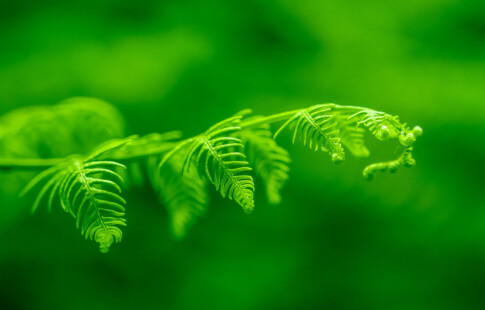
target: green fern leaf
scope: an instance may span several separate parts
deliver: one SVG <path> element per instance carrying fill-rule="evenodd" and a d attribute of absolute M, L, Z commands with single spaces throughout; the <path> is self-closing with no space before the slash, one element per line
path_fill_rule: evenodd
<path fill-rule="evenodd" d="M 65 177 L 60 190 L 61 199 L 66 202 L 70 212 L 76 215 L 76 226 L 81 229 L 81 233 L 86 237 L 99 243 L 101 252 L 106 253 L 113 242 L 120 242 L 122 235 L 121 229 L 117 226 L 126 226 L 126 220 L 123 218 L 125 210 L 124 206 L 127 202 L 120 196 L 121 190 L 120 183 L 123 183 L 123 178 L 110 167 L 125 167 L 119 163 L 113 162 L 92 161 L 92 162 L 83 163 L 79 162 L 75 163 L 72 177 Z"/>
<path fill-rule="evenodd" d="M 186 236 L 187 232 L 197 219 L 205 214 L 208 206 L 209 200 L 207 189 L 207 182 L 205 178 L 201 178 L 195 169 L 191 169 L 181 176 L 184 158 L 182 154 L 176 154 L 159 173 L 161 174 L 152 181 L 156 189 L 159 193 L 160 199 L 167 209 L 169 214 L 171 231 L 173 236 L 178 239 L 182 239 Z"/>
<path fill-rule="evenodd" d="M 163 158 L 159 166 L 159 169 L 177 152 L 187 147 L 187 155 L 184 162 L 183 168 L 184 174 L 188 171 L 193 161 L 198 167 L 200 163 L 206 175 L 209 180 L 223 196 L 232 199 L 242 206 L 243 210 L 248 213 L 252 212 L 254 208 L 254 182 L 252 176 L 246 174 L 251 170 L 245 156 L 242 151 L 245 147 L 239 138 L 232 137 L 231 134 L 240 130 L 239 126 L 242 116 L 238 115 L 220 122 L 209 128 L 205 133 L 185 141 L 176 147 Z"/>
<path fill-rule="evenodd" d="M 279 204 L 281 200 L 281 191 L 289 177 L 289 168 L 288 166 L 291 161 L 288 152 L 276 144 L 272 137 L 273 136 L 268 124 L 257 129 L 241 131 L 238 135 L 244 143 L 249 162 L 255 171 L 256 175 L 260 177 L 265 185 L 268 201 L 272 204 Z"/>
<path fill-rule="evenodd" d="M 67 161 L 42 172 L 25 187 L 21 195 L 26 193 L 44 180 L 46 181 L 36 199 L 32 210 L 35 211 L 44 197 L 49 191 L 48 205 L 49 211 L 52 207 L 55 197 L 58 197 L 63 210 L 71 214 L 76 220 L 76 225 L 84 236 L 99 243 L 101 252 L 106 253 L 113 242 L 120 242 L 122 237 L 120 226 L 126 226 L 125 213 L 125 201 L 121 196 L 121 186 L 123 179 L 115 168 L 127 169 L 124 165 L 114 161 L 100 160 L 106 153 L 112 152 L 135 138 L 131 137 L 126 139 L 110 141 L 97 148 L 88 156 L 84 158 L 71 158 Z"/>
<path fill-rule="evenodd" d="M 304 146 L 308 145 L 310 149 L 314 149 L 316 151 L 321 150 L 328 153 L 332 156 L 332 160 L 335 164 L 339 164 L 345 160 L 345 153 L 340 141 L 337 119 L 334 114 L 331 113 L 335 105 L 333 104 L 323 104 L 304 109 L 298 112 L 281 126 L 274 136 L 275 139 L 287 126 L 293 126 L 293 142 L 294 144 L 298 136 Z"/>
<path fill-rule="evenodd" d="M 340 140 L 343 146 L 349 150 L 352 155 L 359 158 L 365 158 L 369 156 L 370 152 L 365 144 L 364 135 L 364 129 L 357 126 L 354 121 L 348 119 L 348 115 L 339 113 L 336 115 L 338 124 L 337 129 L 339 130 Z"/>
<path fill-rule="evenodd" d="M 47 158 L 68 156 L 73 153 L 80 154 L 85 154 L 100 143 L 107 140 L 122 137 L 124 130 L 124 122 L 120 113 L 114 106 L 99 99 L 91 98 L 76 97 L 65 100 L 56 105 L 50 106 L 27 107 L 15 110 L 0 117 L 0 156 L 5 157 L 26 158 Z"/>

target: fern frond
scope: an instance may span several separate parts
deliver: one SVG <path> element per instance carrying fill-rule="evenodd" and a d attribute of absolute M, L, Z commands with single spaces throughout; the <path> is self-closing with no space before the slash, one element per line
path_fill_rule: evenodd
<path fill-rule="evenodd" d="M 244 143 L 249 162 L 251 166 L 254 170 L 256 175 L 260 177 L 265 185 L 268 201 L 272 204 L 279 204 L 281 200 L 281 191 L 289 177 L 289 164 L 291 161 L 289 154 L 286 150 L 276 144 L 272 137 L 273 135 L 268 125 L 256 129 L 250 130 L 243 130 L 237 134 Z"/>
<path fill-rule="evenodd" d="M 357 126 L 354 121 L 348 119 L 348 115 L 340 113 L 336 113 L 337 123 L 338 123 L 337 128 L 339 130 L 340 140 L 343 146 L 349 150 L 351 154 L 358 158 L 365 158 L 369 156 L 370 152 L 365 144 L 364 135 L 364 129 Z"/>
<path fill-rule="evenodd" d="M 202 165 L 206 175 L 209 180 L 221 194 L 222 196 L 233 200 L 242 206 L 243 210 L 248 213 L 252 212 L 254 207 L 254 182 L 252 176 L 246 173 L 252 170 L 243 152 L 244 146 L 242 142 L 239 138 L 232 137 L 231 134 L 240 130 L 239 126 L 242 116 L 238 115 L 215 124 L 202 134 L 183 142 L 163 158 L 160 164 L 160 168 L 176 153 L 183 149 L 187 149 L 186 155 L 182 169 L 184 174 L 188 172 L 193 162 L 198 166 Z"/>
<path fill-rule="evenodd" d="M 245 110 L 212 126 L 200 135 L 179 142 L 180 133 L 176 132 L 108 141 L 86 155 L 47 156 L 48 160 L 32 149 L 39 148 L 37 138 L 32 145 L 22 145 L 31 136 L 36 137 L 36 128 L 28 125 L 38 115 L 45 122 L 52 122 L 51 131 L 46 131 L 45 136 L 54 136 L 52 129 L 64 122 L 69 123 L 74 111 L 84 111 L 76 122 L 95 129 L 86 137 L 86 141 L 97 141 L 103 137 L 119 134 L 122 123 L 108 105 L 101 106 L 96 114 L 98 101 L 80 97 L 50 110 L 41 109 L 26 113 L 14 114 L 0 121 L 0 150 L 6 158 L 0 158 L 0 169 L 26 168 L 35 169 L 50 167 L 33 178 L 22 191 L 22 195 L 39 186 L 39 191 L 32 208 L 33 213 L 45 200 L 50 211 L 55 203 L 74 217 L 82 235 L 99 243 L 101 252 L 106 253 L 112 244 L 122 240 L 122 227 L 126 226 L 125 213 L 125 200 L 121 195 L 125 166 L 119 162 L 130 164 L 132 176 L 136 174 L 141 182 L 149 177 L 161 200 L 166 206 L 170 217 L 172 234 L 176 237 L 183 238 L 195 220 L 206 213 L 208 202 L 207 183 L 212 183 L 222 196 L 234 200 L 248 213 L 253 211 L 255 184 L 250 172 L 254 169 L 257 176 L 263 180 L 270 203 L 280 203 L 281 191 L 288 178 L 290 158 L 288 152 L 276 144 L 274 140 L 286 127 L 293 132 L 293 144 L 298 139 L 303 145 L 315 150 L 329 153 L 335 165 L 345 160 L 344 147 L 357 157 L 367 157 L 369 152 L 364 143 L 364 129 L 367 128 L 378 140 L 397 139 L 404 148 L 402 155 L 396 160 L 372 164 L 366 167 L 363 172 L 365 178 L 372 179 L 377 172 L 395 172 L 401 167 L 411 167 L 416 164 L 412 156 L 413 144 L 422 131 L 420 127 L 411 129 L 396 116 L 362 107 L 327 104 L 316 105 L 305 109 L 288 111 L 263 117 L 253 117 L 241 122 L 252 110 Z M 68 131 L 61 133 L 68 136 L 49 140 L 50 145 L 62 145 L 63 140 L 78 141 L 75 131 Z M 77 154 L 70 146 L 66 145 L 66 149 L 58 150 L 51 154 Z M 270 125 L 278 122 L 284 122 L 272 137 Z M 22 125 L 11 129 L 4 124 L 16 123 L 13 120 L 22 120 Z M 11 144 L 14 151 L 2 152 L 3 146 Z M 78 153 L 84 154 L 84 143 L 80 143 Z M 22 157 L 23 151 L 30 158 Z M 110 124 L 104 126 L 104 120 Z"/>
<path fill-rule="evenodd" d="M 124 121 L 119 111 L 112 105 L 99 99 L 78 97 L 65 100 L 54 106 L 30 107 L 18 109 L 4 115 L 0 116 L 0 156 L 5 157 L 26 158 L 43 158 L 64 157 L 73 154 L 85 154 L 101 143 L 110 139 L 124 137 Z"/>
<path fill-rule="evenodd" d="M 364 131 L 362 128 L 353 126 L 344 126 L 339 128 L 340 137 L 343 146 L 347 148 L 355 157 L 360 158 L 365 158 L 369 156 L 371 151 L 366 147 L 364 137 Z"/>
<path fill-rule="evenodd" d="M 179 240 L 185 237 L 189 229 L 199 217 L 205 215 L 209 201 L 209 197 L 207 189 L 207 182 L 205 178 L 201 178 L 195 169 L 188 170 L 182 177 L 183 154 L 177 154 L 177 156 L 173 157 L 161 171 L 161 175 L 156 178 L 152 178 L 152 182 L 155 188 L 159 193 L 160 200 L 166 207 L 169 214 L 171 231 L 173 236 Z"/>
<path fill-rule="evenodd" d="M 81 233 L 86 237 L 99 243 L 101 252 L 106 253 L 113 242 L 121 242 L 122 233 L 119 226 L 126 226 L 126 221 L 123 217 L 125 214 L 125 200 L 120 196 L 122 177 L 110 168 L 115 167 L 125 167 L 117 162 L 108 162 L 94 161 L 85 163 L 77 162 L 73 166 L 74 177 L 66 178 L 60 193 L 61 199 L 67 202 L 69 212 L 75 215 L 77 228 L 81 229 Z"/>
<path fill-rule="evenodd" d="M 339 132 L 337 128 L 338 123 L 336 118 L 332 111 L 336 104 L 323 104 L 300 110 L 283 124 L 274 135 L 275 139 L 287 126 L 293 126 L 293 142 L 294 144 L 298 136 L 303 145 L 315 150 L 316 151 L 321 150 L 330 154 L 334 163 L 339 164 L 345 160 L 345 153 L 340 141 Z"/>
<path fill-rule="evenodd" d="M 124 179 L 113 169 L 117 167 L 126 168 L 117 162 L 103 161 L 90 161 L 72 160 L 69 165 L 58 167 L 34 180 L 25 189 L 29 190 L 44 179 L 49 178 L 41 190 L 36 199 L 32 210 L 35 211 L 45 195 L 50 191 L 48 202 L 49 211 L 56 196 L 59 198 L 62 209 L 71 214 L 76 220 L 76 225 L 84 236 L 99 243 L 101 252 L 106 253 L 113 242 L 120 242 L 122 235 L 120 226 L 126 226 L 126 221 L 123 217 L 125 210 L 124 206 L 126 202 L 121 196 L 121 184 Z"/>
<path fill-rule="evenodd" d="M 72 158 L 41 173 L 30 182 L 20 194 L 24 194 L 29 191 L 42 181 L 46 180 L 35 201 L 32 210 L 35 211 L 44 197 L 49 193 L 48 206 L 50 211 L 57 196 L 62 209 L 72 215 L 76 220 L 76 225 L 84 236 L 99 243 L 101 252 L 106 253 L 113 242 L 120 242 L 122 235 L 120 226 L 126 226 L 124 215 L 126 202 L 121 196 L 121 186 L 123 179 L 115 168 L 127 169 L 119 162 L 97 159 L 135 139 L 131 137 L 123 140 L 112 140 L 95 149 L 90 155 L 83 158 Z"/>

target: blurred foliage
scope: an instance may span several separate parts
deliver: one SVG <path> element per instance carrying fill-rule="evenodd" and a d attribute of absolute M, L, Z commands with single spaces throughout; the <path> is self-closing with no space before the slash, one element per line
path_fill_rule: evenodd
<path fill-rule="evenodd" d="M 423 126 L 424 134 L 415 147 L 416 168 L 393 175 L 381 175 L 369 184 L 361 178 L 361 168 L 370 162 L 391 157 L 385 145 L 368 145 L 372 153 L 370 160 L 351 159 L 336 169 L 324 155 L 292 147 L 286 139 L 281 144 L 292 152 L 291 176 L 279 207 L 260 204 L 253 215 L 245 216 L 235 204 L 215 197 L 206 217 L 197 223 L 185 241 L 178 242 L 169 237 L 167 212 L 155 203 L 155 194 L 143 187 L 129 193 L 128 202 L 137 202 L 129 211 L 124 244 L 103 257 L 92 244 L 85 242 L 62 212 L 28 214 L 29 201 L 15 197 L 28 175 L 3 183 L 0 199 L 0 309 L 317 309 L 485 309 L 485 196 L 483 191 L 485 115 L 485 4 L 480 0 L 360 1 L 220 1 L 211 0 L 163 1 L 86 1 L 78 3 L 50 0 L 44 1 L 4 1 L 0 2 L 0 114 L 31 105 L 51 105 L 69 96 L 97 97 L 115 104 L 125 117 L 128 135 L 182 129 L 189 136 L 246 107 L 265 114 L 327 102 L 365 106 L 399 115 L 405 121 Z M 179 121 L 183 112 L 187 121 Z"/>

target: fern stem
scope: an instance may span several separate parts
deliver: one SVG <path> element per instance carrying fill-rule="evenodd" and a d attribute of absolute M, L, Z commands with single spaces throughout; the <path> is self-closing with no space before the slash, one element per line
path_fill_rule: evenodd
<path fill-rule="evenodd" d="M 38 159 L 33 159 L 11 158 L 0 158 L 0 170 L 23 169 L 28 170 L 32 169 L 35 170 L 40 169 L 44 169 L 49 167 L 54 166 L 63 162 L 66 161 L 66 158 L 60 158 Z"/>
<path fill-rule="evenodd" d="M 296 109 L 298 110 L 293 110 L 272 115 L 259 118 L 246 120 L 241 122 L 240 127 L 245 129 L 256 128 L 262 125 L 266 124 L 270 124 L 286 120 L 293 116 L 297 113 L 303 109 Z M 357 111 L 366 110 L 367 109 L 363 107 L 353 106 L 346 106 L 336 105 L 332 108 L 344 112 L 353 112 Z"/>
<path fill-rule="evenodd" d="M 36 170 L 48 168 L 65 162 L 69 158 L 50 158 L 49 159 L 31 158 L 26 159 L 20 158 L 0 158 L 0 171 L 6 171 L 14 169 L 29 170 Z M 151 149 L 145 152 L 140 152 L 136 154 L 122 155 L 107 156 L 107 159 L 121 161 L 130 161 L 139 159 L 163 153 L 173 148 L 177 143 L 166 143 L 155 149 Z"/>
<path fill-rule="evenodd" d="M 107 156 L 108 159 L 112 160 L 125 161 L 129 161 L 136 160 L 151 156 L 158 155 L 159 155 L 172 149 L 177 145 L 178 145 L 178 142 L 174 143 L 165 143 L 159 147 L 143 152 L 142 152 L 135 154 L 125 155 L 111 156 Z"/>
<path fill-rule="evenodd" d="M 79 179 L 81 183 L 81 186 L 86 190 L 86 194 L 91 202 L 96 211 L 97 216 L 102 227 L 106 234 L 109 234 L 109 231 L 108 231 L 102 215 L 99 209 L 99 206 L 92 189 L 90 185 L 89 184 L 87 177 L 84 170 L 82 166 L 78 161 L 76 164 L 76 169 L 78 170 L 79 174 Z M 81 212 L 82 202 L 78 210 L 78 215 L 77 213 L 76 218 L 78 218 L 79 214 L 80 210 Z"/>
<path fill-rule="evenodd" d="M 65 158 L 35 159 L 24 159 L 16 158 L 4 159 L 0 158 L 0 171 L 12 170 L 12 169 L 35 170 L 43 169 L 57 165 L 69 159 Z M 297 113 L 301 111 L 301 109 L 297 109 L 268 116 L 247 120 L 243 120 L 239 126 L 245 129 L 257 128 L 258 127 L 265 124 L 270 124 L 287 120 Z M 117 154 L 111 157 L 109 156 L 105 156 L 109 159 L 121 161 L 127 161 L 136 160 L 155 155 L 159 155 L 172 149 L 188 139 L 177 142 L 163 144 L 158 148 L 140 152 L 135 154 L 131 154 L 123 155 Z M 354 106 L 345 106 L 335 105 L 334 109 L 344 112 L 353 112 L 366 109 L 366 108 Z"/>
<path fill-rule="evenodd" d="M 241 122 L 240 127 L 245 129 L 256 128 L 260 126 L 265 124 L 269 124 L 277 122 L 284 121 L 291 117 L 300 111 L 300 109 L 296 110 L 294 110 L 277 114 L 272 115 L 264 117 L 253 119 L 248 120 Z"/>

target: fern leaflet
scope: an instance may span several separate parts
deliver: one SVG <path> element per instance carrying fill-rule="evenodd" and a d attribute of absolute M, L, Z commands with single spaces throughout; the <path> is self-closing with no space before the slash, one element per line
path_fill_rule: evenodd
<path fill-rule="evenodd" d="M 253 168 L 257 176 L 261 178 L 266 188 L 266 192 L 268 200 L 271 204 L 279 204 L 281 200 L 281 191 L 289 177 L 289 168 L 288 166 L 291 161 L 289 154 L 286 150 L 276 144 L 272 137 L 273 135 L 268 125 L 256 129 L 250 130 L 244 130 L 237 134 L 244 143 L 249 162 Z"/>
<path fill-rule="evenodd" d="M 208 179 L 224 197 L 232 199 L 242 206 L 243 210 L 248 213 L 252 212 L 254 207 L 254 182 L 252 176 L 246 174 L 251 170 L 245 156 L 242 151 L 245 147 L 239 138 L 232 137 L 231 134 L 240 130 L 239 126 L 242 116 L 237 115 L 214 125 L 202 134 L 193 138 L 187 140 L 176 147 L 163 158 L 159 166 L 160 169 L 167 161 L 171 157 L 182 148 L 188 148 L 182 169 L 184 174 L 189 170 L 192 163 L 202 167 Z"/>
<path fill-rule="evenodd" d="M 335 106 L 335 104 L 325 104 L 321 105 L 317 105 L 306 109 L 302 109 L 284 123 L 278 130 L 274 136 L 275 139 L 287 126 L 293 126 L 293 142 L 294 144 L 298 136 L 304 146 L 308 145 L 310 149 L 317 151 L 320 149 L 325 152 L 329 152 L 332 157 L 332 161 L 336 164 L 343 162 L 345 158 L 345 154 L 340 141 L 339 132 L 337 128 L 338 124 L 335 115 L 330 113 Z"/>
<path fill-rule="evenodd" d="M 196 170 L 192 169 L 188 171 L 181 177 L 182 165 L 184 159 L 182 154 L 176 154 L 167 164 L 165 168 L 160 171 L 160 175 L 153 178 L 152 182 L 156 189 L 159 193 L 160 199 L 165 205 L 169 214 L 172 235 L 178 239 L 181 239 L 185 237 L 189 228 L 193 225 L 197 218 L 205 215 L 209 201 L 209 196 L 207 190 L 207 181 L 199 176 Z"/>
<path fill-rule="evenodd" d="M 76 225 L 85 237 L 98 242 L 102 253 L 106 253 L 113 242 L 121 242 L 122 232 L 119 226 L 126 226 L 125 213 L 125 201 L 121 196 L 121 186 L 123 179 L 115 168 L 127 169 L 124 165 L 114 161 L 99 160 L 99 158 L 132 140 L 132 138 L 107 142 L 95 150 L 88 156 L 84 158 L 71 158 L 67 161 L 51 168 L 40 174 L 30 182 L 21 193 L 23 195 L 45 179 L 46 181 L 35 201 L 32 210 L 35 211 L 45 195 L 49 192 L 48 207 L 51 211 L 55 196 L 58 196 L 62 209 L 72 215 L 76 220 Z"/>
<path fill-rule="evenodd" d="M 338 123 L 337 128 L 339 131 L 340 140 L 343 146 L 349 150 L 351 154 L 359 158 L 363 158 L 367 157 L 371 154 L 365 144 L 364 135 L 364 129 L 357 126 L 354 121 L 349 119 L 347 114 L 341 113 L 336 113 L 337 123 Z"/>

